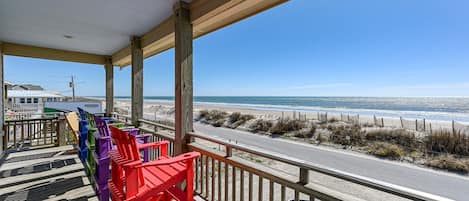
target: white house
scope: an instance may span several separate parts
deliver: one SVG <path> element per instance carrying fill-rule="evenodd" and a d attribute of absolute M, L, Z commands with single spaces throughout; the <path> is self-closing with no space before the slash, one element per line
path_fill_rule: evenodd
<path fill-rule="evenodd" d="M 40 90 L 8 90 L 7 94 L 7 98 L 6 105 L 8 109 L 18 112 L 41 112 L 44 108 L 44 102 L 57 102 L 64 101 L 65 97 L 61 95 L 57 92 Z"/>

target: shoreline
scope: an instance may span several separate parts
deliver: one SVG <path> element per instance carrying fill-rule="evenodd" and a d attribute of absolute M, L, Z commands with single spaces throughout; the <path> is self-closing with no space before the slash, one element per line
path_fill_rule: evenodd
<path fill-rule="evenodd" d="M 250 114 L 260 118 L 272 120 L 283 117 L 293 119 L 298 118 L 317 119 L 318 113 L 323 114 L 327 113 L 328 118 L 334 118 L 340 120 L 342 113 L 346 118 L 348 114 L 352 118 L 356 118 L 357 114 L 353 111 L 349 112 L 345 109 L 341 112 L 311 111 L 287 110 L 279 109 L 247 107 L 238 104 L 210 103 L 204 103 L 196 102 L 194 105 L 194 112 L 198 112 L 202 110 L 222 110 L 230 113 L 235 112 L 239 112 L 243 114 Z M 173 101 L 159 100 L 144 100 L 144 112 L 147 116 L 151 115 L 157 119 L 168 120 L 172 120 L 172 112 L 174 112 Z M 401 127 L 411 129 L 415 129 L 416 120 L 419 127 L 422 127 L 422 123 L 423 119 L 406 117 L 404 115 L 402 123 L 399 117 L 385 116 L 381 116 L 375 115 L 379 122 L 383 122 L 385 127 L 394 127 L 399 128 Z M 426 119 L 425 122 L 426 127 L 430 127 L 433 129 L 452 129 L 452 121 L 448 120 L 438 120 Z M 125 100 L 119 99 L 115 101 L 115 107 L 124 110 L 130 111 L 130 100 Z M 358 117 L 360 124 L 374 124 L 375 120 L 373 115 L 365 115 L 359 114 Z M 456 128 L 469 127 L 469 122 L 461 121 L 456 121 Z"/>

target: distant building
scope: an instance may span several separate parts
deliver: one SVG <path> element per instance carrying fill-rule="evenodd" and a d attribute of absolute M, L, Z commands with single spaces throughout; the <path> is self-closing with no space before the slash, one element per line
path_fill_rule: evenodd
<path fill-rule="evenodd" d="M 25 84 L 17 85 L 9 82 L 5 82 L 6 88 L 6 108 L 14 112 L 42 113 L 44 109 L 44 104 L 47 102 L 56 102 L 65 101 L 65 96 L 64 96 L 57 92 L 44 90 L 40 85 Z"/>
<path fill-rule="evenodd" d="M 41 86 L 37 85 L 28 84 L 24 84 L 22 85 L 10 85 L 8 86 L 7 84 L 7 90 L 44 90 Z"/>

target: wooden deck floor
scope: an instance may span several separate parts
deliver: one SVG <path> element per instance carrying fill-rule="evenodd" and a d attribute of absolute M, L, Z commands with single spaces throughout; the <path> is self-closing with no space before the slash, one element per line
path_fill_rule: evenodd
<path fill-rule="evenodd" d="M 84 167 L 77 155 L 73 150 L 73 146 L 49 147 L 39 147 L 25 151 L 11 152 L 5 155 L 0 163 L 0 201 L 7 200 L 11 201 L 32 200 L 97 200 L 92 186 L 86 175 Z"/>

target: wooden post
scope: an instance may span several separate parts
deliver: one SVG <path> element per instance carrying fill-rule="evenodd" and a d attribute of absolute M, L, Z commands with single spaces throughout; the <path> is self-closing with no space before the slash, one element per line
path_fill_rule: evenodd
<path fill-rule="evenodd" d="M 404 118 L 400 117 L 401 127 L 402 128 L 404 128 L 403 119 Z"/>
<path fill-rule="evenodd" d="M 309 170 L 304 168 L 300 168 L 299 183 L 299 184 L 303 185 L 307 185 L 305 184 L 309 183 Z"/>
<path fill-rule="evenodd" d="M 3 53 L 2 42 L 0 42 L 0 86 L 0 98 L 0 107 L 1 111 L 0 112 L 0 145 L 7 142 L 3 142 L 4 137 L 4 130 L 3 128 L 4 124 L 4 102 L 5 98 L 4 93 L 5 88 L 4 83 L 4 78 Z M 3 146 L 0 146 L 0 157 L 3 153 Z"/>
<path fill-rule="evenodd" d="M 418 120 L 416 118 L 415 123 L 415 131 L 418 131 Z"/>
<path fill-rule="evenodd" d="M 138 119 L 141 119 L 143 116 L 143 50 L 141 45 L 141 41 L 139 37 L 132 37 L 131 42 L 131 65 L 132 70 L 131 81 L 132 85 L 131 110 L 131 123 L 136 126 L 138 126 Z"/>
<path fill-rule="evenodd" d="M 452 120 L 452 134 L 454 135 L 456 133 L 455 126 L 455 122 L 456 121 Z"/>
<path fill-rule="evenodd" d="M 423 131 L 426 131 L 426 121 L 424 117 L 423 122 Z"/>
<path fill-rule="evenodd" d="M 113 81 L 114 75 L 114 67 L 113 67 L 111 58 L 107 58 L 104 66 L 105 68 L 105 74 L 106 84 L 105 82 L 106 88 L 106 116 L 110 118 L 113 112 L 114 104 L 114 86 L 113 88 L 114 79 Z"/>
<path fill-rule="evenodd" d="M 189 5 L 181 1 L 177 1 L 174 6 L 175 32 L 175 155 L 187 152 L 186 144 L 190 141 L 186 136 L 186 133 L 193 131 L 193 60 L 192 56 L 193 48 L 193 31 L 191 22 Z"/>

